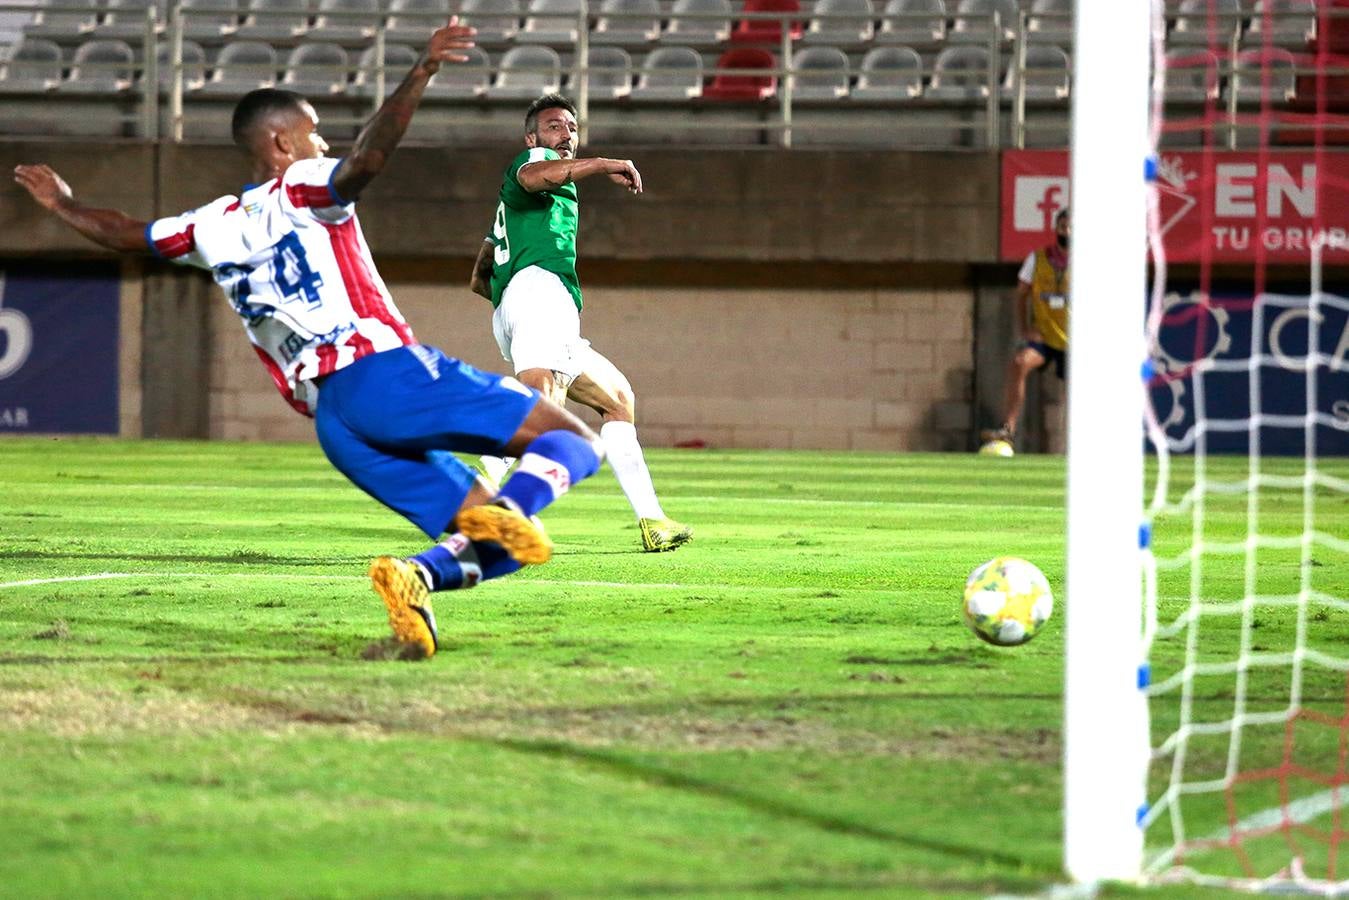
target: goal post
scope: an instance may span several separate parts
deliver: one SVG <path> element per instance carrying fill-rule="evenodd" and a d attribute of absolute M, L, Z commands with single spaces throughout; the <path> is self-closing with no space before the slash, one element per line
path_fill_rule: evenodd
<path fill-rule="evenodd" d="M 1142 372 L 1147 353 L 1144 324 L 1146 282 L 1147 182 L 1151 156 L 1149 70 L 1153 13 L 1149 2 L 1102 3 L 1097 0 L 1076 0 L 1071 144 L 1072 236 L 1068 398 L 1066 632 L 1064 751 L 1064 865 L 1074 881 L 1133 880 L 1140 875 L 1143 847 L 1139 817 L 1145 800 L 1149 747 L 1141 630 L 1143 621 L 1141 552 L 1144 468 L 1143 422 L 1145 394 Z"/>

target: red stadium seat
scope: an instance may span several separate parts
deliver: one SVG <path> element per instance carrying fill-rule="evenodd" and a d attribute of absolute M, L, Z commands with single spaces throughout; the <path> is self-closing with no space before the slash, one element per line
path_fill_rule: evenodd
<path fill-rule="evenodd" d="M 1298 64 L 1302 72 L 1296 76 L 1294 108 L 1313 113 L 1324 108 L 1328 112 L 1349 112 L 1349 56 L 1328 56 L 1321 58 L 1307 58 Z M 1319 76 L 1308 69 L 1320 67 L 1325 73 Z"/>
<path fill-rule="evenodd" d="M 726 101 L 759 101 L 776 95 L 777 75 L 727 74 L 726 69 L 764 69 L 771 70 L 777 68 L 777 57 L 773 54 L 760 48 L 734 48 L 723 53 L 716 63 L 717 72 L 702 93 L 705 98 Z"/>
<path fill-rule="evenodd" d="M 745 19 L 738 22 L 730 36 L 731 41 L 746 43 L 766 43 L 779 44 L 782 39 L 781 21 Z M 801 9 L 799 0 L 745 0 L 743 11 L 747 13 L 799 13 Z M 790 35 L 793 40 L 800 39 L 804 30 L 802 21 L 793 20 L 790 24 Z"/>

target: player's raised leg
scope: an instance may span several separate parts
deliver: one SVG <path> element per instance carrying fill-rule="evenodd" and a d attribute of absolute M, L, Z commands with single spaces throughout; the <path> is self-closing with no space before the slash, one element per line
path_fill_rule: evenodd
<path fill-rule="evenodd" d="M 1030 373 L 1044 366 L 1046 362 L 1046 356 L 1034 344 L 1023 344 L 1008 363 L 1005 388 L 1004 418 L 999 428 L 984 431 L 981 437 L 986 442 L 996 440 L 1013 442 L 1024 405 L 1027 379 Z"/>
<path fill-rule="evenodd" d="M 612 362 L 591 348 L 583 353 L 584 371 L 572 382 L 568 392 L 569 399 L 596 410 L 603 418 L 600 434 L 612 469 L 638 520 L 643 548 L 650 553 L 675 549 L 692 539 L 693 529 L 666 516 L 658 499 L 635 426 L 635 396 L 629 381 Z"/>

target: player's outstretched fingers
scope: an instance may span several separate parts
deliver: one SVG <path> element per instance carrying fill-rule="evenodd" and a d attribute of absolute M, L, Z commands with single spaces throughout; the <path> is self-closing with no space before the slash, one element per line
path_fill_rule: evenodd
<path fill-rule="evenodd" d="M 625 160 L 628 171 L 631 184 L 631 190 L 636 194 L 642 193 L 643 188 L 641 175 L 631 160 Z"/>
<path fill-rule="evenodd" d="M 470 56 L 455 51 L 469 49 L 475 46 L 474 37 L 477 32 L 472 26 L 460 25 L 458 15 L 452 15 L 448 22 L 434 33 L 428 45 L 428 57 L 438 63 L 449 62 L 456 63 L 470 61 Z"/>

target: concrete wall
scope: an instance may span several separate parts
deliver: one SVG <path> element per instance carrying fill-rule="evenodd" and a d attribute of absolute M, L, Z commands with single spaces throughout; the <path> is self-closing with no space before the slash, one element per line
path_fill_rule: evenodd
<path fill-rule="evenodd" d="M 636 389 L 644 441 L 653 446 L 700 440 L 712 446 L 967 450 L 973 432 L 975 265 L 996 262 L 998 167 L 995 153 L 653 149 L 632 151 L 649 189 L 636 199 L 603 182 L 584 184 L 580 274 L 588 297 L 582 332 L 628 374 Z M 282 403 L 242 335 L 239 323 L 205 275 L 145 259 L 124 263 L 123 432 L 156 436 L 311 440 L 310 424 Z M 490 332 L 490 307 L 461 286 L 491 216 L 502 169 L 516 147 L 405 150 L 362 200 L 361 221 L 395 298 L 422 340 L 491 370 L 503 367 Z M 232 148 L 182 145 L 65 145 L 0 143 L 0 165 L 47 160 L 63 174 L 85 202 L 121 208 L 139 219 L 172 213 L 237 190 L 248 174 Z M 74 261 L 101 251 L 54 221 L 7 181 L 0 183 L 0 258 L 33 255 Z"/>

